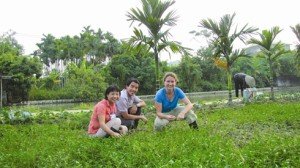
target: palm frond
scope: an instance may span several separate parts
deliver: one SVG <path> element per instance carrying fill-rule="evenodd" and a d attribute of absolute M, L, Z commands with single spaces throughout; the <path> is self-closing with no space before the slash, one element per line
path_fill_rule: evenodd
<path fill-rule="evenodd" d="M 142 10 L 137 8 L 131 8 L 130 11 L 125 15 L 128 17 L 127 21 L 131 21 L 131 26 L 134 22 L 138 22 L 138 26 L 144 25 L 148 28 L 151 33 L 154 34 L 158 33 L 161 29 L 163 25 L 172 26 L 176 25 L 176 22 L 178 18 L 175 11 L 171 11 L 167 13 L 166 14 L 167 9 L 175 3 L 175 1 L 167 1 L 163 2 L 159 0 L 141 0 L 142 2 Z"/>
<path fill-rule="evenodd" d="M 246 53 L 245 49 L 237 49 L 233 51 L 232 52 L 230 56 L 229 63 L 231 66 L 238 58 L 243 57 L 249 58 L 250 56 L 250 55 Z"/>
<path fill-rule="evenodd" d="M 262 33 L 258 34 L 260 35 L 260 41 L 259 39 L 251 38 L 248 42 L 248 44 L 256 44 L 268 51 L 271 50 L 272 46 L 274 42 L 274 40 L 278 34 L 282 31 L 279 27 L 276 26 L 276 27 L 271 28 L 271 30 L 263 30 Z"/>
<path fill-rule="evenodd" d="M 300 24 L 296 24 L 298 25 L 295 25 L 295 27 L 290 26 L 292 27 L 290 27 L 296 36 L 298 40 L 299 46 L 300 44 Z"/>
<path fill-rule="evenodd" d="M 211 19 L 206 19 L 208 20 L 202 20 L 200 23 L 200 27 L 202 27 L 209 30 L 210 31 L 214 34 L 219 35 L 221 34 L 221 32 L 218 24 Z"/>
<path fill-rule="evenodd" d="M 239 32 L 233 34 L 236 36 L 232 39 L 234 40 L 237 36 L 243 43 L 247 43 L 245 41 L 247 37 L 248 36 L 254 33 L 258 30 L 258 28 L 250 27 L 249 28 L 247 23 Z"/>

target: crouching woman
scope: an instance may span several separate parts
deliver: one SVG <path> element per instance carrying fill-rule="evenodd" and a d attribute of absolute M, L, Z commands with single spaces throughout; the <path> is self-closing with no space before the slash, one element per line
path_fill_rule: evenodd
<path fill-rule="evenodd" d="M 115 137 L 119 137 L 124 134 L 126 134 L 128 130 L 126 126 L 121 125 L 121 121 L 120 119 L 116 117 L 116 107 L 115 102 L 119 99 L 120 95 L 120 91 L 118 87 L 114 85 L 111 85 L 106 89 L 105 94 L 105 99 L 104 99 L 97 103 L 94 107 L 93 113 L 92 113 L 89 125 L 88 132 L 91 137 L 106 137 L 110 136 Z"/>
<path fill-rule="evenodd" d="M 179 120 L 186 120 L 190 127 L 194 129 L 198 129 L 197 118 L 196 114 L 192 111 L 193 105 L 182 90 L 176 86 L 178 79 L 176 74 L 172 72 L 167 72 L 164 77 L 163 79 L 164 83 L 164 87 L 157 91 L 155 98 L 156 118 L 154 122 L 154 126 L 155 130 L 159 131 L 163 129 L 170 121 Z M 182 106 L 178 106 L 178 101 L 181 101 L 186 105 Z"/>

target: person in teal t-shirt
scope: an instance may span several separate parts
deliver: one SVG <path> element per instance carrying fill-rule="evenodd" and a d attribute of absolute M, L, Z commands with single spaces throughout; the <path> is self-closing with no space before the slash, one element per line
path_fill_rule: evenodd
<path fill-rule="evenodd" d="M 178 79 L 176 74 L 172 72 L 167 72 L 164 77 L 163 79 L 164 83 L 164 87 L 157 91 L 155 98 L 156 118 L 154 122 L 154 126 L 155 130 L 162 130 L 162 128 L 166 126 L 170 121 L 179 120 L 186 120 L 190 126 L 191 128 L 198 129 L 197 118 L 195 114 L 192 109 L 193 105 L 182 90 L 176 86 Z M 186 105 L 184 106 L 179 106 L 177 102 L 181 101 Z"/>

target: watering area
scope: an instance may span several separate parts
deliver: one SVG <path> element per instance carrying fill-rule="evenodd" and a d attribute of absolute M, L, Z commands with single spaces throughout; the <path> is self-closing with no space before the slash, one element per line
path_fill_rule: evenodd
<path fill-rule="evenodd" d="M 71 113 L 76 112 L 89 112 L 97 102 L 94 102 L 84 103 L 70 99 L 66 99 L 62 100 L 51 100 L 33 101 L 29 101 L 19 105 L 24 106 L 29 106 L 38 108 L 44 110 L 55 110 L 71 112 Z M 204 105 L 208 105 L 216 102 L 220 103 L 224 103 L 224 104 L 228 102 L 228 92 L 229 91 L 226 90 L 222 91 L 199 92 L 187 93 L 186 94 L 192 102 L 197 104 Z M 274 90 L 275 94 L 284 93 L 288 93 L 299 92 L 300 90 L 300 86 L 296 86 L 298 87 L 274 87 Z M 154 99 L 154 95 L 139 95 L 140 98 L 146 101 L 148 105 L 152 105 Z M 270 91 L 270 88 L 257 88 L 257 95 L 269 95 Z M 239 93 L 240 97 L 238 98 L 235 97 L 235 90 L 232 90 L 232 94 L 233 102 L 242 102 L 243 98 L 241 96 L 240 91 L 239 89 Z"/>

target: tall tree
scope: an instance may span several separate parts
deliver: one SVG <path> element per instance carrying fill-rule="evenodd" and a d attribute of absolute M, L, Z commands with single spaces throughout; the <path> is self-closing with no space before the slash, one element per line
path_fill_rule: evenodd
<path fill-rule="evenodd" d="M 234 63 L 239 57 L 248 56 L 244 49 L 238 49 L 234 50 L 234 45 L 235 40 L 240 39 L 243 43 L 246 37 L 254 32 L 258 29 L 252 27 L 248 27 L 247 23 L 238 31 L 236 27 L 234 31 L 232 30 L 233 24 L 233 20 L 235 16 L 235 12 L 233 15 L 225 14 L 221 19 L 219 23 L 216 22 L 211 19 L 205 19 L 200 22 L 200 27 L 207 29 L 211 35 L 209 42 L 213 50 L 213 55 L 212 55 L 215 59 L 218 65 L 223 67 L 227 73 L 227 85 L 229 93 L 229 98 L 228 103 L 231 104 L 232 102 L 232 92 L 231 94 L 232 86 L 232 71 L 231 69 Z"/>
<path fill-rule="evenodd" d="M 296 63 L 299 70 L 300 70 L 300 24 L 298 24 L 293 27 L 291 27 L 292 30 L 296 36 L 298 40 L 298 42 L 296 46 Z"/>
<path fill-rule="evenodd" d="M 15 38 L 16 32 L 11 30 L 10 31 L 3 33 L 5 34 L 0 35 L 0 43 L 3 43 L 1 44 L 3 48 L 1 48 L 0 53 L 1 54 L 2 54 L 6 52 L 5 49 L 6 48 L 7 49 L 11 47 L 14 48 L 14 49 L 16 53 L 14 54 L 18 55 L 21 55 L 23 52 L 23 46 L 19 44 L 17 40 Z M 6 46 L 5 48 L 4 45 L 2 44 L 6 44 Z"/>
<path fill-rule="evenodd" d="M 264 30 L 259 34 L 260 38 L 261 39 L 252 38 L 247 42 L 250 44 L 255 44 L 259 46 L 261 50 L 261 52 L 257 55 L 267 60 L 269 69 L 269 80 L 271 88 L 271 94 L 270 99 L 274 101 L 274 92 L 273 88 L 274 84 L 273 79 L 275 74 L 274 71 L 274 64 L 279 57 L 284 54 L 289 52 L 284 48 L 284 44 L 280 42 L 281 41 L 277 42 L 274 41 L 278 34 L 282 31 L 279 27 L 275 26 L 276 27 L 271 28 L 271 30 Z"/>
<path fill-rule="evenodd" d="M 65 65 L 66 65 L 67 62 L 75 62 L 78 66 L 80 61 L 81 62 L 83 58 L 83 51 L 81 46 L 80 41 L 78 36 L 71 37 L 68 35 L 63 37 L 62 37 L 56 41 L 56 44 L 55 44 L 59 52 L 59 59 L 64 61 Z"/>
<path fill-rule="evenodd" d="M 134 34 L 129 41 L 131 46 L 138 47 L 143 44 L 147 45 L 154 53 L 155 60 L 156 82 L 156 91 L 160 87 L 159 72 L 159 54 L 162 50 L 169 52 L 170 50 L 173 52 L 180 52 L 185 53 L 185 48 L 181 46 L 179 42 L 173 41 L 169 41 L 168 38 L 171 35 L 169 31 L 166 27 L 175 26 L 178 18 L 174 10 L 167 12 L 167 11 L 176 1 L 166 1 L 162 2 L 161 0 L 141 0 L 142 4 L 142 9 L 136 8 L 131 8 L 129 13 L 127 13 L 128 21 L 134 22 L 138 22 L 139 26 L 144 25 L 148 30 L 149 36 L 144 35 L 143 31 L 134 27 Z"/>
<path fill-rule="evenodd" d="M 41 40 L 42 42 L 37 44 L 37 45 L 39 49 L 34 52 L 34 55 L 40 57 L 43 63 L 49 67 L 51 63 L 53 63 L 57 60 L 59 59 L 59 50 L 57 46 L 58 39 L 56 39 L 53 35 L 49 34 L 47 35 L 42 35 L 44 36 Z"/>
<path fill-rule="evenodd" d="M 41 73 L 42 64 L 37 57 L 32 57 L 20 56 L 22 48 L 14 38 L 13 36 L 8 37 L 6 36 L 1 36 L 0 39 L 0 75 L 11 76 L 12 78 L 8 80 L 3 80 L 3 90 L 5 90 L 7 95 L 7 102 L 11 103 L 14 102 L 19 102 L 28 100 L 28 92 L 31 86 L 31 80 L 33 76 L 40 77 Z"/>
<path fill-rule="evenodd" d="M 135 77 L 140 81 L 141 85 L 139 89 L 139 94 L 152 94 L 155 90 L 155 86 L 152 84 L 155 83 L 155 64 L 151 54 L 147 51 L 145 47 L 141 50 L 134 49 L 130 50 L 125 50 L 125 52 L 119 55 L 114 55 L 106 67 L 107 71 L 106 75 L 111 75 L 106 77 L 107 83 L 113 83 L 117 84 L 121 87 L 124 87 L 127 79 L 131 77 Z M 127 47 L 128 44 L 124 42 L 122 47 Z"/>
<path fill-rule="evenodd" d="M 218 68 L 215 64 L 213 59 L 211 59 L 212 55 L 213 55 L 213 51 L 211 47 L 201 47 L 197 52 L 196 62 L 200 65 L 202 73 L 202 77 L 200 82 L 201 84 L 201 90 L 196 90 L 199 91 L 209 91 L 222 90 L 226 89 L 226 85 L 224 88 L 224 83 L 226 80 L 226 74 L 223 73 L 222 69 Z"/>
<path fill-rule="evenodd" d="M 109 59 L 114 55 L 120 53 L 120 47 L 121 45 L 118 40 L 114 38 L 112 34 L 108 32 L 104 32 L 99 28 L 97 32 L 90 28 L 90 26 L 86 26 L 88 27 L 84 27 L 84 29 L 80 35 L 81 43 L 84 52 L 88 57 L 88 61 L 89 59 L 94 65 L 103 63 L 108 57 Z"/>
<path fill-rule="evenodd" d="M 201 68 L 199 64 L 197 64 L 195 59 L 189 56 L 183 56 L 181 59 L 181 61 L 177 67 L 176 65 L 175 71 L 179 78 L 181 82 L 179 82 L 179 86 L 185 91 L 183 92 L 192 92 L 196 90 L 196 89 L 200 84 L 199 85 L 202 75 Z"/>

